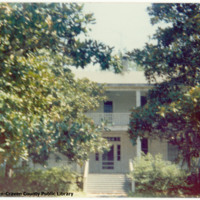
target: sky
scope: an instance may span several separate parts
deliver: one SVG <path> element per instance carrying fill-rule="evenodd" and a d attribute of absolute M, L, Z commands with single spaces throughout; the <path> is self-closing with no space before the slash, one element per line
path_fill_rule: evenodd
<path fill-rule="evenodd" d="M 122 50 L 125 49 L 130 51 L 136 48 L 141 48 L 144 46 L 145 42 L 149 42 L 149 36 L 154 34 L 156 27 L 152 26 L 150 22 L 150 18 L 146 10 L 150 3 L 141 3 L 131 2 L 125 3 L 117 2 L 111 3 L 113 2 L 105 3 L 106 2 L 98 3 L 91 2 L 89 3 L 84 3 L 84 8 L 85 12 L 90 12 L 94 13 L 94 16 L 96 20 L 96 24 L 90 27 L 93 29 L 90 33 L 90 37 L 103 42 L 108 45 L 113 46 L 118 50 Z"/>
<path fill-rule="evenodd" d="M 156 27 L 152 26 L 150 22 L 150 17 L 147 11 L 147 7 L 151 6 L 151 3 L 147 2 L 140 3 L 132 2 L 125 3 L 119 2 L 104 2 L 98 3 L 92 2 L 88 3 L 84 2 L 84 9 L 83 9 L 85 13 L 93 13 L 96 20 L 96 24 L 90 26 L 91 30 L 89 37 L 112 47 L 114 47 L 114 53 L 129 51 L 131 51 L 136 48 L 142 48 L 146 42 L 149 42 L 149 36 L 151 36 L 155 33 Z M 100 67 L 98 65 L 92 66 L 91 64 L 84 69 L 84 70 L 95 71 L 99 71 Z M 83 69 L 80 68 L 76 69 L 71 69 L 77 71 L 82 71 Z"/>

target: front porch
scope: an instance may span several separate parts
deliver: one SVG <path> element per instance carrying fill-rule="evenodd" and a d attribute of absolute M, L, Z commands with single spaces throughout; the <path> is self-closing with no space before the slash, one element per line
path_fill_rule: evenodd
<path fill-rule="evenodd" d="M 129 191 L 134 191 L 135 186 L 133 182 L 129 179 L 127 175 L 133 170 L 132 162 L 132 158 L 136 157 L 140 152 L 136 153 L 139 149 L 141 152 L 141 144 L 140 149 L 133 145 L 130 140 L 126 131 L 111 131 L 109 132 L 104 132 L 103 136 L 107 139 L 111 146 L 109 151 L 102 153 L 98 153 L 90 155 L 90 159 L 86 162 L 84 172 L 84 192 L 89 193 L 96 193 L 101 194 L 99 193 L 121 194 L 125 194 Z"/>
<path fill-rule="evenodd" d="M 169 147 L 167 141 L 161 141 L 152 139 L 146 140 L 146 144 L 138 138 L 136 145 L 133 145 L 130 140 L 126 131 L 110 131 L 103 133 L 103 137 L 107 139 L 111 145 L 111 147 L 109 151 L 102 153 L 91 154 L 90 159 L 86 162 L 84 170 L 84 192 L 89 193 L 96 193 L 100 194 L 107 193 L 113 194 L 119 192 L 118 194 L 124 194 L 128 191 L 135 192 L 135 183 L 128 179 L 127 174 L 134 170 L 133 167 L 133 159 L 136 157 L 140 157 L 142 151 L 151 153 L 154 157 L 158 153 L 162 154 L 164 159 L 168 161 L 168 151 Z"/>

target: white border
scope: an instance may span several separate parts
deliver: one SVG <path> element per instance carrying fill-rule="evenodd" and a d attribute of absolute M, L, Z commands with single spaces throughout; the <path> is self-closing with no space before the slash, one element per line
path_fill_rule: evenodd
<path fill-rule="evenodd" d="M 7 2 L 11 3 L 13 2 L 24 3 L 22 2 L 29 3 L 33 2 L 38 3 L 52 2 L 58 3 L 60 2 L 65 3 L 69 2 L 84 3 L 117 3 L 200 3 L 200 0 L 167 0 L 123 0 L 125 1 L 119 0 L 20 0 L 0 0 L 0 2 Z"/>

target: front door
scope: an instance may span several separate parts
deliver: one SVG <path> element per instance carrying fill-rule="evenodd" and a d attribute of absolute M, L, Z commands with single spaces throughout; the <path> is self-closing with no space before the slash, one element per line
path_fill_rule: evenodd
<path fill-rule="evenodd" d="M 122 155 L 123 155 L 121 143 L 121 137 L 115 136 L 111 137 L 105 137 L 111 145 L 109 150 L 101 154 L 100 153 L 92 154 L 90 158 L 90 168 L 89 166 L 90 173 L 122 173 L 124 169 L 123 170 L 122 161 Z"/>
<path fill-rule="evenodd" d="M 102 154 L 102 169 L 105 170 L 113 170 L 114 168 L 114 146 L 113 144 L 110 148 L 110 150 L 106 151 Z"/>
<path fill-rule="evenodd" d="M 118 173 L 122 172 L 121 153 L 121 138 L 119 137 L 106 137 L 106 138 L 109 142 L 111 145 L 110 149 L 109 150 L 104 152 L 101 157 L 102 159 L 100 160 L 101 164 L 101 170 L 99 170 L 103 173 Z"/>

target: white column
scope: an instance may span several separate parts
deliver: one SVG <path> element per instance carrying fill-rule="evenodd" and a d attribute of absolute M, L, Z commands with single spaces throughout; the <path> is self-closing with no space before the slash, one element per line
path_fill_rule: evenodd
<path fill-rule="evenodd" d="M 141 141 L 139 136 L 137 139 L 137 157 L 141 157 Z"/>
<path fill-rule="evenodd" d="M 136 92 L 136 107 L 140 107 L 141 105 L 141 92 L 142 91 L 138 90 Z"/>
<path fill-rule="evenodd" d="M 141 105 L 141 92 L 142 91 L 138 90 L 136 92 L 136 107 L 140 107 Z M 136 146 L 137 150 L 137 157 L 141 157 L 141 141 L 139 136 L 137 139 L 137 148 Z"/>

